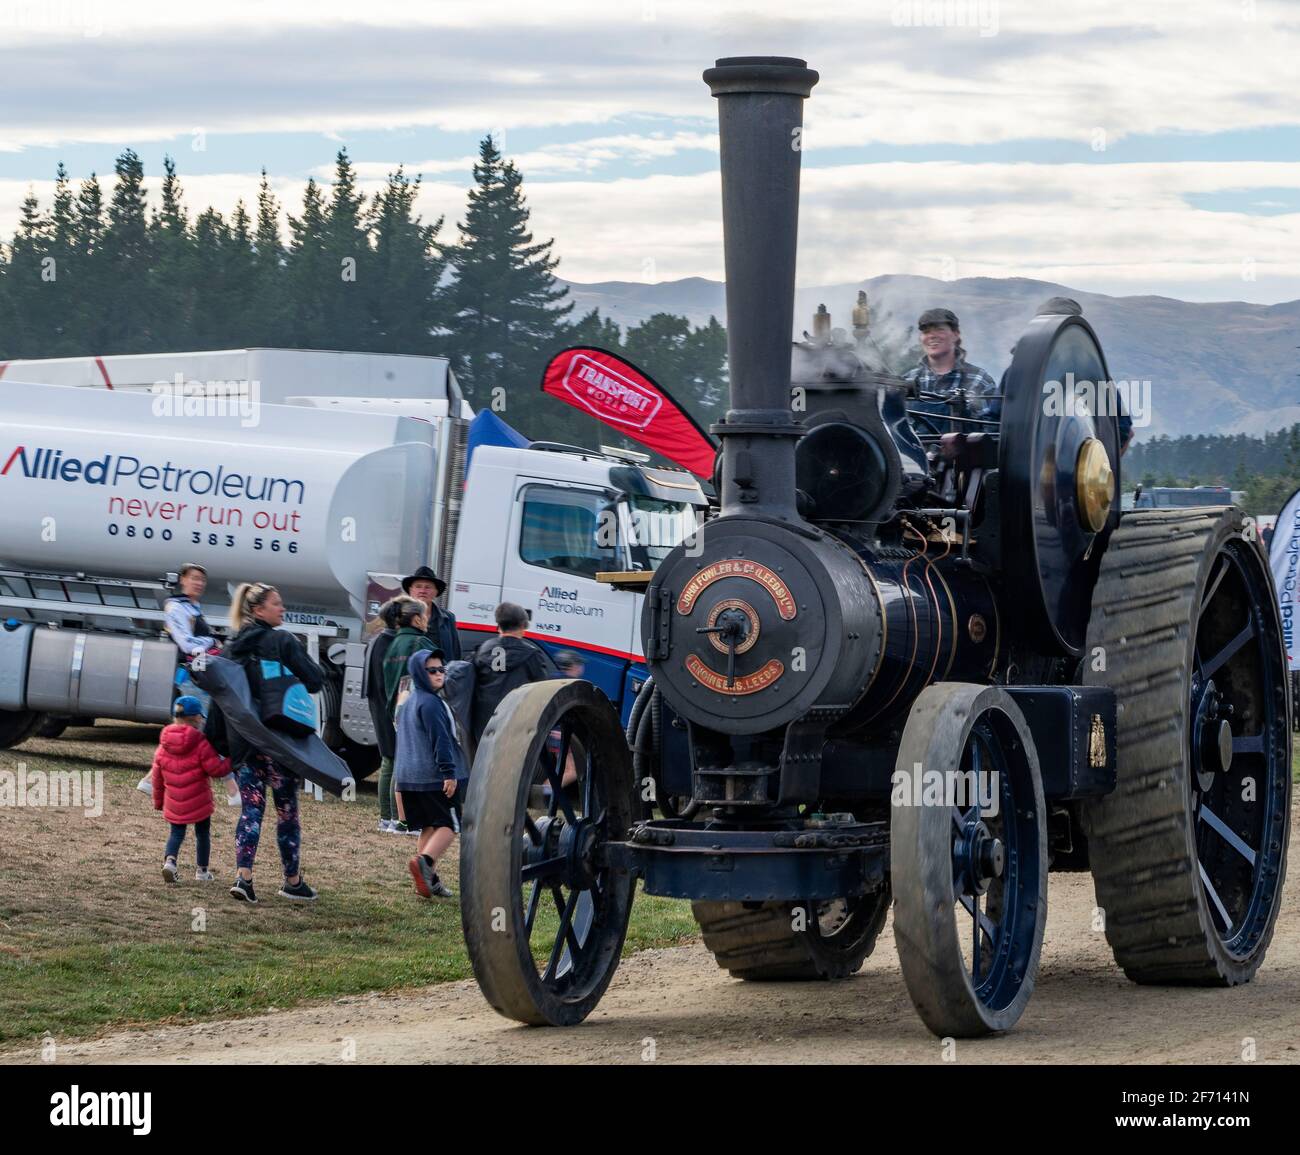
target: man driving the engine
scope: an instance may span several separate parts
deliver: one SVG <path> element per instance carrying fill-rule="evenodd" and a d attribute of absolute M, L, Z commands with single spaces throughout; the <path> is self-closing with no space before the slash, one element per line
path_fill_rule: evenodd
<path fill-rule="evenodd" d="M 984 398 L 995 397 L 998 391 L 996 382 L 984 369 L 968 362 L 962 345 L 958 317 L 947 308 L 931 308 L 922 313 L 918 322 L 923 355 L 918 365 L 906 374 L 906 379 L 917 390 L 920 399 L 916 407 L 930 409 L 938 415 L 987 419 L 996 416 L 996 402 Z M 965 432 L 973 432 L 981 426 L 962 424 L 959 428 Z M 943 399 L 927 398 L 923 394 L 941 395 Z"/>

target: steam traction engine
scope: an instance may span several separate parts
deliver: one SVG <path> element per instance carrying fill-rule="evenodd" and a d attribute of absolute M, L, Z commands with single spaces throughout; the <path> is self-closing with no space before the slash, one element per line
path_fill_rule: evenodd
<path fill-rule="evenodd" d="M 915 397 L 820 331 L 791 350 L 802 103 L 819 77 L 798 59 L 728 58 L 704 74 L 719 105 L 732 406 L 721 424 L 720 515 L 662 562 L 647 590 L 641 635 L 651 673 L 625 735 L 605 698 L 581 680 L 524 686 L 503 701 L 480 744 L 471 778 L 462 844 L 462 922 L 482 992 L 501 1013 L 525 1023 L 577 1024 L 596 1006 L 618 963 L 637 877 L 648 893 L 690 898 L 707 947 L 732 975 L 749 980 L 845 978 L 870 954 L 892 901 L 901 971 L 919 1015 L 936 1035 L 971 1036 L 1012 1027 L 1032 994 L 1046 920 L 1048 869 L 1091 870 L 1115 960 L 1136 983 L 1238 984 L 1261 965 L 1279 908 L 1289 824 L 1289 696 L 1271 577 L 1247 523 L 1234 507 L 1119 515 L 1119 422 L 1099 341 L 1081 316 L 1038 316 L 1018 343 L 995 421 L 966 400 Z"/>

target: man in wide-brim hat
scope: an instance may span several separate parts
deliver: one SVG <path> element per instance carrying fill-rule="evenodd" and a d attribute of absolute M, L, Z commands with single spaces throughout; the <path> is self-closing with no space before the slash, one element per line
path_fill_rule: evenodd
<path fill-rule="evenodd" d="M 445 592 L 447 583 L 426 565 L 422 565 L 401 581 L 403 592 L 423 602 L 429 609 L 429 623 L 426 633 L 435 646 L 443 651 L 447 661 L 461 660 L 462 654 L 455 616 L 438 606 L 436 599 Z"/>

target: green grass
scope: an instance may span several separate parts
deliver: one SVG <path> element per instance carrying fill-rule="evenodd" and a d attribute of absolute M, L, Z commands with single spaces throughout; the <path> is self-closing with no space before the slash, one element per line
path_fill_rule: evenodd
<path fill-rule="evenodd" d="M 101 726 L 92 731 L 69 732 L 97 740 L 72 743 L 32 741 L 19 750 L 0 752 L 0 768 L 12 769 L 21 759 L 29 769 L 104 769 L 106 802 L 102 818 L 49 809 L 6 809 L 0 849 L 0 1046 L 91 1036 L 109 1029 L 247 1015 L 319 1000 L 405 989 L 472 977 L 456 901 L 424 901 L 414 893 L 406 867 L 415 840 L 376 833 L 377 799 L 368 792 L 352 803 L 302 801 L 303 872 L 321 894 L 309 907 L 276 899 L 279 874 L 273 821 L 265 823 L 255 876 L 261 901 L 255 908 L 236 903 L 226 893 L 233 870 L 233 828 L 238 809 L 218 804 L 213 820 L 213 883 L 193 882 L 193 844 L 188 838 L 181 851 L 182 883 L 167 887 L 159 872 L 167 825 L 134 786 L 152 753 L 152 742 Z M 637 895 L 624 953 L 681 943 L 697 933 L 687 902 Z M 439 869 L 458 892 L 458 866 L 450 855 Z M 537 945 L 554 913 L 542 913 L 534 940 Z M 202 909 L 202 929 L 196 929 L 196 907 Z"/>
<path fill-rule="evenodd" d="M 241 1015 L 372 991 L 389 991 L 472 977 L 455 902 L 397 911 L 391 903 L 341 897 L 296 914 L 296 926 L 261 933 L 252 928 L 262 911 L 249 911 L 250 918 L 235 933 L 192 933 L 174 940 L 61 946 L 55 941 L 34 943 L 23 956 L 0 958 L 0 984 L 4 992 L 0 1042 L 88 1035 L 107 1027 L 180 1022 Z M 624 953 L 679 943 L 696 932 L 687 904 L 640 894 L 635 903 Z"/>

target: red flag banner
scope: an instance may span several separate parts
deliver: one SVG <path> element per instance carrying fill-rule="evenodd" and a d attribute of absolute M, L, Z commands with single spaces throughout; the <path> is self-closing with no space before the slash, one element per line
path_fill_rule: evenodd
<path fill-rule="evenodd" d="M 555 355 L 545 367 L 541 382 L 542 391 L 556 397 L 703 478 L 711 478 L 717 451 L 715 443 L 674 399 L 645 372 L 613 353 L 594 347 L 570 347 Z"/>

